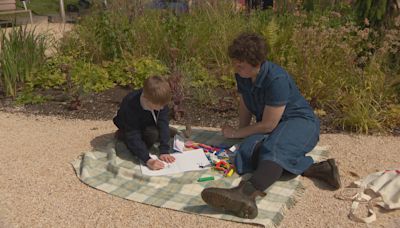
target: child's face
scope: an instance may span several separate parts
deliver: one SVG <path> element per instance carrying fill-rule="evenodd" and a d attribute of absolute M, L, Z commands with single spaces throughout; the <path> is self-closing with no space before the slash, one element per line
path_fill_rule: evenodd
<path fill-rule="evenodd" d="M 255 78 L 257 75 L 260 69 L 260 67 L 258 66 L 253 66 L 245 61 L 241 61 L 234 59 L 232 60 L 232 64 L 236 73 L 240 75 L 241 77 L 246 78 Z"/>
<path fill-rule="evenodd" d="M 145 110 L 150 110 L 148 111 L 152 110 L 161 111 L 159 110 L 163 109 L 164 105 L 155 104 L 153 103 L 144 96 L 141 96 L 142 100 L 142 105 Z"/>

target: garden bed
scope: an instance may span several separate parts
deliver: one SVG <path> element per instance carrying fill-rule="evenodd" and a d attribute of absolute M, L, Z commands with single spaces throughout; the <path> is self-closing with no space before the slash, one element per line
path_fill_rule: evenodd
<path fill-rule="evenodd" d="M 54 99 L 38 104 L 34 104 L 16 105 L 12 99 L 0 95 L 0 110 L 12 113 L 23 113 L 29 115 L 35 115 L 56 116 L 69 119 L 96 120 L 112 120 L 118 110 L 119 104 L 123 97 L 132 90 L 118 86 L 113 88 L 97 94 L 93 93 L 81 97 L 81 103 L 79 108 L 75 110 L 71 110 L 70 103 L 66 101 L 65 95 L 62 91 L 50 90 L 42 92 L 43 96 L 52 96 Z M 238 125 L 238 114 L 236 105 L 231 102 L 219 103 L 212 105 L 201 105 L 189 98 L 185 98 L 183 105 L 184 111 L 184 116 L 178 120 L 174 120 L 171 115 L 171 123 L 184 125 L 189 123 L 194 126 L 216 127 L 220 127 L 225 124 L 229 124 L 234 126 Z M 328 115 L 321 118 L 321 132 L 326 133 L 337 133 L 342 131 L 340 129 L 336 129 L 329 124 L 332 122 L 332 117 Z M 231 99 L 223 99 L 231 101 L 235 98 L 227 97 Z M 221 90 L 220 93 L 226 93 L 226 91 Z M 400 129 L 395 133 L 400 134 Z"/>

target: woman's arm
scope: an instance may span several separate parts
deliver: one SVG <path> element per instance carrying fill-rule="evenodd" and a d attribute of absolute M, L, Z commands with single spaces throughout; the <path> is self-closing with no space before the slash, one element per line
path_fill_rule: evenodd
<path fill-rule="evenodd" d="M 244 102 L 243 97 L 244 96 L 240 95 L 239 108 L 239 128 L 242 128 L 250 125 L 252 115 L 250 111 L 247 108 Z"/>
<path fill-rule="evenodd" d="M 278 124 L 282 116 L 286 106 L 284 105 L 282 106 L 265 106 L 263 114 L 262 121 L 260 122 L 237 129 L 238 130 L 231 128 L 224 128 L 223 132 L 225 137 L 230 138 L 242 138 L 255 134 L 264 134 L 272 132 Z"/>

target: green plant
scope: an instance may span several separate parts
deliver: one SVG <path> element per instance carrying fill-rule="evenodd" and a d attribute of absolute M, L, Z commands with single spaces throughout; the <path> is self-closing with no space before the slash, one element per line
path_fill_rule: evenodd
<path fill-rule="evenodd" d="M 34 74 L 28 84 L 33 88 L 47 89 L 52 88 L 57 88 L 66 89 L 66 84 L 70 82 L 69 86 L 75 89 L 81 88 L 83 93 L 97 92 L 101 92 L 114 86 L 114 84 L 106 69 L 99 65 L 83 60 L 76 60 L 70 56 L 59 55 L 51 58 L 47 61 L 39 71 Z M 67 66 L 70 79 L 69 80 L 62 70 L 63 66 Z"/>
<path fill-rule="evenodd" d="M 228 75 L 223 75 L 218 79 L 220 79 L 219 86 L 225 89 L 231 89 L 235 87 L 236 85 L 236 81 L 234 75 L 233 77 L 233 73 L 232 73 Z"/>
<path fill-rule="evenodd" d="M 394 129 L 399 127 L 400 125 L 400 105 L 398 104 L 392 104 L 391 106 L 390 104 L 382 114 L 384 124 L 390 129 Z"/>
<path fill-rule="evenodd" d="M 245 31 L 261 33 L 265 37 L 268 44 L 268 52 L 267 59 L 282 66 L 293 76 L 302 92 L 318 112 L 333 118 L 332 123 L 345 129 L 361 132 L 372 132 L 393 128 L 397 122 L 394 117 L 400 100 L 399 33 L 396 26 L 390 28 L 359 25 L 354 10 L 347 4 L 334 4 L 325 0 L 308 1 L 314 3 L 314 10 L 304 11 L 293 7 L 301 1 L 279 1 L 279 9 L 288 8 L 296 11 L 282 11 L 278 14 L 271 10 L 239 13 L 232 9 L 231 0 L 209 1 L 200 1 L 189 14 L 176 14 L 170 11 L 144 9 L 139 1 L 114 0 L 107 10 L 98 9 L 88 16 L 63 40 L 59 50 L 62 56 L 68 56 L 69 60 L 65 60 L 71 67 L 71 75 L 82 74 L 84 79 L 75 78 L 70 82 L 82 90 L 85 83 L 90 87 L 99 88 L 89 81 L 97 81 L 106 86 L 99 89 L 108 88 L 110 82 L 120 85 L 135 88 L 141 87 L 144 79 L 152 74 L 170 74 L 179 73 L 185 88 L 185 96 L 191 97 L 201 104 L 215 104 L 220 98 L 218 89 L 233 90 L 235 86 L 234 74 L 227 52 L 229 44 L 240 33 Z M 57 64 L 48 63 L 48 73 L 54 76 L 37 77 L 36 86 L 66 86 L 65 76 L 61 77 L 59 69 L 53 70 Z M 82 68 L 96 67 L 92 76 Z M 396 23 L 400 25 L 400 17 Z"/>
<path fill-rule="evenodd" d="M 391 25 L 393 18 L 399 14 L 400 6 L 397 0 L 357 0 L 355 4 L 355 8 L 359 19 L 361 23 L 365 23 L 365 19 L 368 19 L 367 25 L 370 24 L 374 26 L 379 26 L 386 22 L 386 25 Z"/>
<path fill-rule="evenodd" d="M 275 2 L 275 7 L 278 13 L 281 14 L 285 14 L 287 12 L 292 12 L 296 9 L 298 2 L 297 0 L 280 0 Z"/>
<path fill-rule="evenodd" d="M 382 111 L 378 102 L 365 92 L 361 91 L 357 91 L 353 88 L 346 96 L 342 98 L 341 103 L 341 115 L 338 115 L 334 122 L 343 129 L 353 131 L 359 133 L 367 133 L 375 132 L 383 130 L 383 126 L 380 120 L 381 118 Z"/>
<path fill-rule="evenodd" d="M 184 76 L 184 80 L 186 81 L 185 85 L 185 90 L 187 90 L 189 94 L 193 95 L 194 99 L 201 104 L 211 104 L 214 100 L 209 98 L 214 97 L 214 89 L 218 86 L 218 82 L 216 78 L 209 74 L 208 70 L 204 67 L 202 65 L 200 60 L 192 58 L 187 62 L 181 65 L 181 69 L 180 70 Z"/>
<path fill-rule="evenodd" d="M 77 88 L 81 87 L 84 93 L 95 92 L 101 92 L 113 87 L 114 83 L 110 79 L 107 71 L 100 66 L 87 62 L 79 61 L 73 65 L 72 64 L 71 75 L 72 81 Z"/>
<path fill-rule="evenodd" d="M 390 75 L 393 77 L 393 81 L 400 81 L 400 15 L 396 19 L 396 23 L 394 27 L 386 30 L 384 35 L 382 39 L 382 44 L 378 50 L 377 53 L 385 66 L 388 66 L 385 73 Z"/>
<path fill-rule="evenodd" d="M 293 50 L 289 51 L 284 62 L 288 63 L 286 68 L 295 78 L 299 86 L 307 99 L 314 102 L 318 107 L 335 103 L 338 97 L 341 97 L 346 86 L 352 86 L 357 70 L 353 65 L 348 65 L 356 60 L 356 51 L 350 46 L 350 42 L 353 42 L 352 37 L 345 28 L 333 29 L 328 29 L 315 26 L 308 28 L 296 28 L 291 41 Z M 348 41 L 342 43 L 336 42 L 341 39 L 348 39 Z"/>
<path fill-rule="evenodd" d="M 183 82 L 183 75 L 179 72 L 173 72 L 168 78 L 168 82 L 171 89 L 172 97 L 172 106 L 171 110 L 172 116 L 175 120 L 181 120 L 179 119 L 184 116 L 185 110 L 183 106 L 183 102 L 185 98 Z"/>
<path fill-rule="evenodd" d="M 90 48 L 91 46 L 86 44 L 84 35 L 79 33 L 78 30 L 79 25 L 73 28 L 73 30 L 69 32 L 64 34 L 64 35 L 60 40 L 57 47 L 57 52 L 59 56 L 69 56 L 78 59 L 89 61 L 94 58 L 92 56 L 97 53 L 91 53 L 92 49 Z"/>
<path fill-rule="evenodd" d="M 26 84 L 32 88 L 47 89 L 53 88 L 62 89 L 66 83 L 66 79 L 59 67 L 63 64 L 71 64 L 75 62 L 71 56 L 56 55 L 48 59 L 37 72 L 35 72 L 31 78 Z"/>
<path fill-rule="evenodd" d="M 380 132 L 392 127 L 394 127 L 389 123 L 393 122 L 385 120 L 385 113 L 391 113 L 387 106 L 391 102 L 390 97 L 390 92 L 386 83 L 385 80 L 386 75 L 380 69 L 379 63 L 374 59 L 372 59 L 371 63 L 367 66 L 354 83 L 347 86 L 348 90 L 341 98 L 339 104 L 339 106 L 343 116 L 338 115 L 336 122 L 341 124 L 343 128 L 349 130 L 361 133 Z"/>
<path fill-rule="evenodd" d="M 339 7 L 343 7 L 344 4 L 347 4 L 342 2 L 345 2 L 343 1 L 322 0 L 303 0 L 302 3 L 304 9 L 308 11 L 318 10 L 322 11 L 335 8 L 336 7 L 338 7 L 334 5 L 339 5 Z"/>
<path fill-rule="evenodd" d="M 32 30 L 25 26 L 23 27 L 14 27 L 8 32 L 5 30 L 0 30 L 0 66 L 2 70 L 1 79 L 0 77 L 1 84 L 4 89 L 6 94 L 15 97 L 17 92 L 17 86 L 19 83 L 23 83 L 31 78 L 31 74 L 37 70 L 45 60 L 45 51 L 49 43 L 46 35 L 42 34 L 37 34 L 34 27 Z"/>
<path fill-rule="evenodd" d="M 125 15 L 118 12 L 110 11 L 105 11 L 101 9 L 93 9 L 93 12 L 89 15 L 83 18 L 82 20 L 63 41 L 59 48 L 63 54 L 77 56 L 96 63 L 100 63 L 105 60 L 109 61 L 123 57 L 124 52 L 132 52 L 132 41 L 131 43 L 132 35 L 132 27 L 129 18 Z"/>
<path fill-rule="evenodd" d="M 142 87 L 145 79 L 151 76 L 156 75 L 163 75 L 168 73 L 169 71 L 167 67 L 159 61 L 151 57 L 143 57 L 135 59 L 130 56 L 128 56 L 123 59 L 118 60 L 113 62 L 107 62 L 104 64 L 110 76 L 110 79 L 119 85 L 126 86 L 130 86 L 133 88 L 138 88 Z"/>
<path fill-rule="evenodd" d="M 50 98 L 39 94 L 35 94 L 32 90 L 28 89 L 29 90 L 25 90 L 17 96 L 16 101 L 15 101 L 17 105 L 34 104 L 40 104 L 45 102 Z"/>
<path fill-rule="evenodd" d="M 60 4 L 59 0 L 32 0 L 28 2 L 28 8 L 32 10 L 35 14 L 42 15 L 47 15 L 57 13 L 61 12 L 59 11 Z M 77 4 L 77 0 L 65 0 L 63 1 L 65 5 L 70 4 Z M 23 6 L 18 0 L 17 2 L 20 7 L 24 7 Z"/>

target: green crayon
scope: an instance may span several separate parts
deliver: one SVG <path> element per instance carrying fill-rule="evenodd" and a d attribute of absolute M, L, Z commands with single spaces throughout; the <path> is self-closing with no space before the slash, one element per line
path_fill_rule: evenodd
<path fill-rule="evenodd" d="M 201 182 L 214 180 L 214 177 L 212 176 L 208 176 L 210 177 L 204 177 L 198 178 L 198 180 L 196 181 Z"/>

